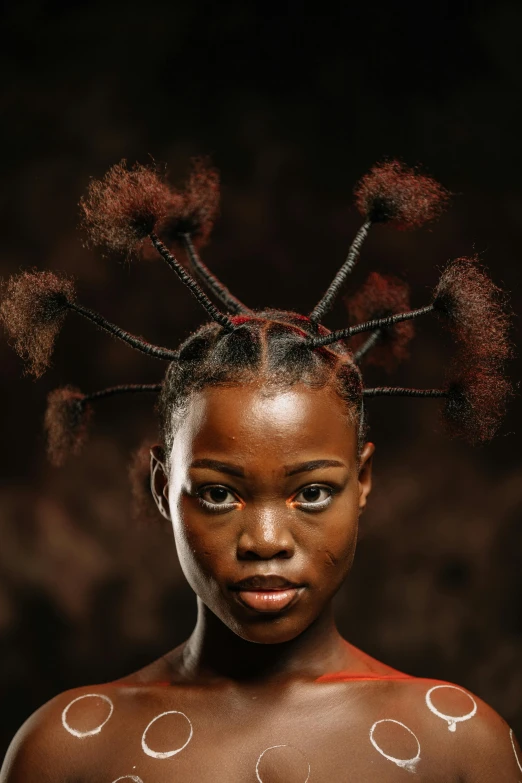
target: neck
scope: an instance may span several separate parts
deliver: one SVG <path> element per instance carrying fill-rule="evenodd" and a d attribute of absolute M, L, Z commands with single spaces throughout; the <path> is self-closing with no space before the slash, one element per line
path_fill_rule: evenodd
<path fill-rule="evenodd" d="M 321 615 L 297 638 L 278 644 L 260 644 L 247 641 L 236 635 L 198 599 L 198 616 L 195 629 L 180 651 L 182 658 L 181 667 L 185 677 L 192 679 L 224 679 L 238 681 L 251 681 L 297 677 L 314 679 L 328 672 L 356 666 L 356 656 L 351 647 L 342 638 L 337 630 L 331 604 L 327 606 Z"/>

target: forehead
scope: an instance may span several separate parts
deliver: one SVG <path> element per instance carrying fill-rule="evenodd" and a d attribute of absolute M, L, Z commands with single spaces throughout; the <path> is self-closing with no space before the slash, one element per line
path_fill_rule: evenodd
<path fill-rule="evenodd" d="M 189 459 L 211 454 L 243 461 L 287 462 L 293 458 L 313 459 L 338 456 L 344 460 L 355 460 L 357 452 L 357 429 L 344 403 L 330 386 L 314 389 L 300 383 L 285 389 L 274 389 L 261 384 L 205 388 L 192 396 L 183 422 L 174 439 L 173 449 L 179 459 L 182 453 Z"/>

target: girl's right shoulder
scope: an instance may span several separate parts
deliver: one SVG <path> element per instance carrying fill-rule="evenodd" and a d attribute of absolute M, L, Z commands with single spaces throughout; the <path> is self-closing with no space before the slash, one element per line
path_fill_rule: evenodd
<path fill-rule="evenodd" d="M 77 742 L 100 734 L 112 716 L 115 692 L 120 686 L 108 684 L 89 686 L 76 688 L 60 693 L 33 713 L 18 730 L 9 747 L 0 770 L 0 783 L 27 783 L 36 779 L 41 783 L 54 783 L 73 779 L 89 782 L 89 770 L 92 766 L 92 751 L 84 742 Z"/>

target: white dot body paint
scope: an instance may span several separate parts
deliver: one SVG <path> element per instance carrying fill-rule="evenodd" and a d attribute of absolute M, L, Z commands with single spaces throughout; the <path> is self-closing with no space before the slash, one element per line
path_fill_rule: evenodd
<path fill-rule="evenodd" d="M 399 721 L 392 719 L 382 719 L 374 723 L 371 728 L 369 737 L 372 744 L 377 751 L 385 758 L 400 767 L 410 772 L 415 773 L 415 769 L 417 764 L 420 759 L 421 748 L 419 740 L 412 730 Z M 377 726 L 384 723 L 393 723 L 398 725 L 405 729 L 411 736 L 413 736 L 417 744 L 417 753 L 414 757 L 407 759 L 402 759 L 394 757 L 384 752 L 380 746 L 377 743 L 374 737 L 374 733 Z"/>
<path fill-rule="evenodd" d="M 522 766 L 520 761 L 518 755 L 515 745 L 514 738 L 514 734 L 512 729 L 510 729 L 510 738 L 513 750 L 518 767 L 521 772 L 522 772 Z"/>
<path fill-rule="evenodd" d="M 452 732 L 456 732 L 456 724 L 460 722 L 466 721 L 474 717 L 477 711 L 477 704 L 472 696 L 461 688 L 453 685 L 437 685 L 428 690 L 426 694 L 426 704 L 432 713 L 443 720 L 447 721 L 448 725 L 448 730 Z M 453 689 L 464 693 L 471 701 L 473 705 L 471 711 L 462 716 L 453 716 L 442 713 L 436 709 L 431 700 L 431 694 L 436 690 L 445 688 Z"/>
<path fill-rule="evenodd" d="M 99 734 L 111 717 L 114 710 L 114 705 L 110 698 L 103 694 L 90 693 L 79 696 L 69 703 L 69 705 L 62 711 L 62 724 L 67 731 L 75 737 L 82 738 Z M 67 720 L 67 714 L 72 705 L 79 701 L 88 698 L 98 698 L 104 700 L 109 705 L 110 709 L 109 713 L 103 722 L 93 729 L 85 731 L 80 731 L 70 726 Z"/>
<path fill-rule="evenodd" d="M 165 759 L 170 758 L 179 753 L 188 745 L 193 735 L 193 727 L 191 721 L 184 712 L 174 710 L 164 712 L 157 716 L 148 724 L 143 733 L 142 738 L 142 748 L 144 752 L 152 758 L 161 759 Z M 189 726 L 189 735 L 184 744 L 180 747 L 169 751 L 161 752 L 152 750 L 147 744 L 146 739 L 146 735 L 151 726 L 157 721 L 167 715 L 181 715 L 187 722 Z"/>
<path fill-rule="evenodd" d="M 291 747 L 296 750 L 304 756 L 298 749 L 293 746 L 286 744 L 280 744 L 278 745 L 270 746 L 263 751 L 258 758 L 256 765 L 256 778 L 259 783 L 264 783 L 260 775 L 259 770 L 259 766 L 261 761 L 265 754 L 274 749 L 279 748 L 287 747 Z M 311 768 L 309 762 L 306 762 L 308 766 L 307 778 L 302 783 L 308 783 L 310 776 Z"/>

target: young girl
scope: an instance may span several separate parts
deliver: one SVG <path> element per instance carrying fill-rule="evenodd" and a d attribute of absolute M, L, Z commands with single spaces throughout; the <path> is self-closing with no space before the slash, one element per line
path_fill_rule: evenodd
<path fill-rule="evenodd" d="M 407 676 L 364 654 L 339 636 L 331 604 L 354 558 L 359 518 L 370 492 L 373 444 L 367 441 L 363 397 L 385 395 L 441 397 L 448 427 L 475 443 L 493 436 L 510 387 L 501 372 L 509 352 L 502 296 L 474 259 L 458 259 L 446 267 L 428 305 L 411 312 L 403 286 L 374 274 L 351 302 L 350 314 L 362 322 L 333 333 L 320 324 L 354 265 L 371 223 L 388 222 L 407 229 L 435 217 L 448 196 L 439 185 L 393 161 L 375 167 L 358 185 L 355 198 L 365 220 L 331 286 L 309 316 L 279 311 L 252 312 L 234 297 L 205 267 L 193 244 L 207 238 L 216 209 L 216 175 L 198 162 L 185 191 L 172 191 L 152 168 L 115 166 L 101 182 L 93 182 L 82 207 L 92 242 L 132 254 L 150 242 L 202 304 L 211 319 L 176 350 L 150 345 L 76 302 L 72 281 L 49 272 L 21 274 L 7 282 L 1 307 L 3 319 L 17 348 L 37 376 L 47 367 L 55 336 L 67 311 L 72 309 L 139 350 L 170 363 L 162 385 L 114 387 L 88 396 L 69 386 L 51 393 L 46 420 L 50 454 L 57 464 L 82 445 L 93 399 L 121 392 L 160 391 L 161 444 L 151 450 L 151 490 L 161 514 L 171 522 L 181 567 L 198 597 L 197 625 L 187 641 L 137 673 L 112 683 L 75 689 L 55 697 L 24 724 L 11 744 L 0 775 L 1 783 L 166 783 L 174 780 L 189 783 L 326 783 L 418 780 L 433 783 L 515 783 L 522 780 L 522 756 L 512 732 L 499 716 L 470 692 L 452 684 Z M 434 313 L 452 332 L 458 344 L 446 384 L 439 389 L 364 388 L 359 365 L 366 359 L 388 363 L 404 356 L 413 318 Z M 192 277 L 171 253 L 166 244 L 186 250 Z M 198 277 L 224 307 L 220 311 L 194 279 Z"/>

